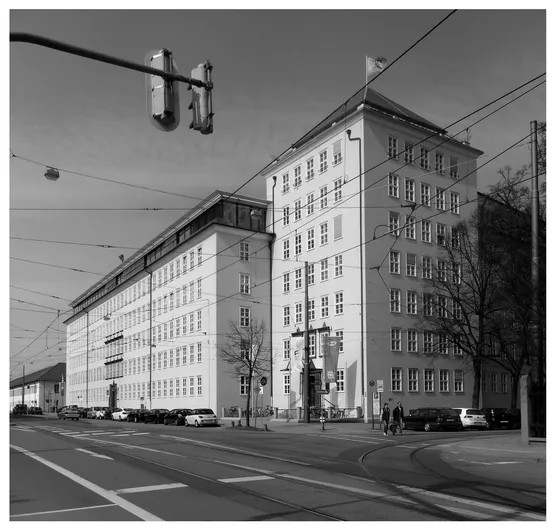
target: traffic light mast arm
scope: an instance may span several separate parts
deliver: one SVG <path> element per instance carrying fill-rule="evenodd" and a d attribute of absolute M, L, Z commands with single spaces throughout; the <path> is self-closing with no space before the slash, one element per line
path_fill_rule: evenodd
<path fill-rule="evenodd" d="M 197 79 L 186 77 L 177 73 L 170 73 L 140 64 L 121 59 L 83 48 L 64 43 L 48 38 L 28 33 L 14 32 L 10 32 L 10 42 L 24 42 L 54 49 L 71 54 L 137 71 L 158 76 L 168 81 L 177 81 L 202 88 L 213 89 L 213 82 L 203 82 Z"/>

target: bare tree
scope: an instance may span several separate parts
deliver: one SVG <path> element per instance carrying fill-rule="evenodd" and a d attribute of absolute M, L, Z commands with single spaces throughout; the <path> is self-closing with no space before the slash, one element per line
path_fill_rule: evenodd
<path fill-rule="evenodd" d="M 270 370 L 270 358 L 271 350 L 265 345 L 266 327 L 264 320 L 251 319 L 248 326 L 240 326 L 234 321 L 229 322 L 230 330 L 227 336 L 225 345 L 218 348 L 220 358 L 228 363 L 237 377 L 245 377 L 247 389 L 247 409 L 250 410 L 251 395 L 254 378 L 268 374 Z M 246 425 L 250 426 L 250 414 L 246 412 Z"/>

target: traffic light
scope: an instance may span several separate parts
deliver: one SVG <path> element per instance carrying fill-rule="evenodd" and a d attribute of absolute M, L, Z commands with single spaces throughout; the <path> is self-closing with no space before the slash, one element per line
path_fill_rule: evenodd
<path fill-rule="evenodd" d="M 206 88 L 189 85 L 188 90 L 192 90 L 192 100 L 188 108 L 193 111 L 193 120 L 189 128 L 200 131 L 204 135 L 213 133 L 212 93 L 210 88 Z M 203 81 L 211 84 L 211 73 L 212 67 L 211 62 L 207 61 L 198 65 L 198 67 L 193 69 L 191 73 L 191 78 Z"/>
<path fill-rule="evenodd" d="M 153 125 L 157 128 L 163 131 L 170 131 L 174 130 L 178 127 L 180 120 L 179 95 L 178 81 L 168 81 L 159 76 L 146 74 L 147 106 L 148 116 Z M 168 73 L 176 73 L 176 66 L 174 63 L 171 50 L 164 49 L 151 52 L 146 56 L 145 62 L 146 66 L 162 70 Z"/>

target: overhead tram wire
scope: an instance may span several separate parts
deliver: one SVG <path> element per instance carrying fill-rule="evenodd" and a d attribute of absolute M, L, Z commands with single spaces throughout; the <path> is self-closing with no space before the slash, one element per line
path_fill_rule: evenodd
<path fill-rule="evenodd" d="M 98 247 L 106 249 L 119 249 L 138 250 L 141 249 L 136 247 L 120 246 L 104 244 L 95 244 L 79 242 L 61 241 L 57 241 L 41 239 L 37 239 L 20 237 L 10 237 L 10 239 L 16 240 L 27 241 L 40 242 L 56 244 L 61 244 L 74 245 L 94 247 Z"/>
<path fill-rule="evenodd" d="M 34 303 L 20 299 L 15 299 L 17 298 L 10 297 L 10 300 L 14 301 L 39 307 L 44 308 L 55 310 L 57 310 L 57 308 L 52 307 Z"/>
<path fill-rule="evenodd" d="M 57 299 L 65 301 L 71 302 L 71 299 L 64 298 L 57 296 L 49 294 L 45 294 L 45 293 L 32 290 L 10 284 L 10 288 L 12 288 L 32 293 Z"/>

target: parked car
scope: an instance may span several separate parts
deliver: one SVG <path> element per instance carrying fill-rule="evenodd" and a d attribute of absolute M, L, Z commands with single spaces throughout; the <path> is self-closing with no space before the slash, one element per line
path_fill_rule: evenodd
<path fill-rule="evenodd" d="M 131 408 L 115 408 L 113 410 L 111 419 L 114 421 L 126 421 L 129 412 L 133 411 L 133 409 Z"/>
<path fill-rule="evenodd" d="M 165 415 L 170 411 L 167 409 L 152 409 L 152 410 L 144 414 L 144 422 L 152 422 L 156 424 L 163 422 Z"/>
<path fill-rule="evenodd" d="M 28 414 L 41 415 L 43 414 L 43 411 L 41 407 L 35 406 L 36 407 L 31 407 Z"/>
<path fill-rule="evenodd" d="M 16 404 L 13 410 L 13 414 L 27 414 L 28 410 L 27 405 L 23 404 Z"/>
<path fill-rule="evenodd" d="M 101 408 L 102 407 L 94 406 L 96 407 L 89 408 L 87 412 L 86 418 L 92 419 L 96 419 L 97 417 L 97 413 Z"/>
<path fill-rule="evenodd" d="M 111 420 L 112 414 L 114 408 L 108 407 L 107 407 L 104 412 L 104 419 L 109 420 Z"/>
<path fill-rule="evenodd" d="M 453 410 L 457 412 L 461 419 L 463 428 L 477 428 L 486 429 L 490 427 L 486 419 L 485 415 L 481 410 L 470 408 L 454 408 Z"/>
<path fill-rule="evenodd" d="M 127 415 L 126 421 L 131 422 L 144 422 L 144 418 L 146 413 L 150 412 L 149 411 L 148 409 L 132 409 Z"/>
<path fill-rule="evenodd" d="M 97 407 L 96 418 L 99 419 L 106 419 L 106 414 L 108 410 L 108 408 L 106 407 Z"/>
<path fill-rule="evenodd" d="M 69 418 L 73 420 L 79 420 L 80 417 L 79 412 L 77 408 L 65 407 L 63 407 L 58 413 L 58 419 L 62 419 L 64 420 Z"/>
<path fill-rule="evenodd" d="M 510 413 L 512 418 L 513 429 L 520 429 L 521 427 L 521 410 L 519 409 L 510 409 Z"/>
<path fill-rule="evenodd" d="M 491 429 L 506 427 L 512 429 L 514 426 L 515 419 L 507 408 L 485 408 L 481 409 L 484 413 Z"/>
<path fill-rule="evenodd" d="M 404 417 L 404 429 L 416 429 L 428 431 L 437 430 L 454 430 L 458 431 L 462 429 L 462 422 L 458 413 L 451 408 L 439 407 L 441 408 L 433 407 L 429 408 L 422 408 L 411 411 L 409 415 Z"/>
<path fill-rule="evenodd" d="M 207 425 L 211 425 L 215 426 L 219 424 L 216 416 L 212 409 L 204 408 L 199 408 L 197 409 L 193 409 L 190 414 L 185 416 L 184 425 L 187 426 L 192 424 L 196 427 Z"/>
<path fill-rule="evenodd" d="M 190 414 L 191 414 L 192 410 L 190 409 L 174 409 L 169 411 L 169 413 L 165 415 L 164 420 L 164 425 L 174 424 L 177 426 L 184 425 L 185 421 L 185 417 Z"/>
<path fill-rule="evenodd" d="M 89 408 L 81 407 L 78 408 L 78 409 L 80 417 L 82 418 L 86 418 Z"/>

